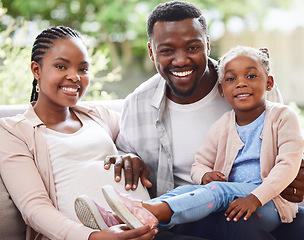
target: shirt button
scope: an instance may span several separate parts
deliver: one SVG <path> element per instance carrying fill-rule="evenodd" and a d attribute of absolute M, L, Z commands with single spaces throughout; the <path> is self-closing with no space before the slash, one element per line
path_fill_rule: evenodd
<path fill-rule="evenodd" d="M 282 216 L 282 220 L 285 220 L 285 216 Z"/>

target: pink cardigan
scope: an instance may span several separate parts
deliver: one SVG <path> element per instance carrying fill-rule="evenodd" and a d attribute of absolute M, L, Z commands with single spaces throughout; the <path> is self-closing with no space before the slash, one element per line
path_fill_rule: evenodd
<path fill-rule="evenodd" d="M 263 130 L 261 135 L 262 143 L 260 156 L 261 174 L 263 183 L 252 192 L 260 201 L 263 205 L 272 199 L 280 215 L 282 222 L 292 222 L 296 215 L 297 211 L 297 204 L 289 202 L 284 199 L 279 195 L 294 179 L 298 173 L 302 157 L 304 147 L 304 143 L 299 122 L 296 113 L 288 107 L 281 104 L 267 102 L 266 107 L 265 120 Z M 213 171 L 220 171 L 228 178 L 233 164 L 239 150 L 243 147 L 243 143 L 238 136 L 235 125 L 235 114 L 233 110 L 224 114 L 212 127 L 207 135 L 204 143 L 198 151 L 195 157 L 195 161 L 192 166 L 191 173 L 192 180 L 197 184 L 201 184 L 203 175 L 207 172 Z"/>
<path fill-rule="evenodd" d="M 41 239 L 56 239 L 61 240 L 66 239 L 81 240 L 88 239 L 88 237 L 93 230 L 73 221 L 57 210 L 57 201 L 53 174 L 45 135 L 46 127 L 41 121 L 35 113 L 31 104 L 26 112 L 10 118 L 4 118 L 0 120 L 0 171 L 3 181 L 15 204 L 21 213 L 25 222 L 28 226 L 26 239 L 31 240 L 36 238 Z M 102 107 L 86 107 L 74 106 L 73 110 L 89 116 L 103 127 L 104 127 L 114 141 L 119 131 L 119 115 L 114 112 L 111 112 Z"/>

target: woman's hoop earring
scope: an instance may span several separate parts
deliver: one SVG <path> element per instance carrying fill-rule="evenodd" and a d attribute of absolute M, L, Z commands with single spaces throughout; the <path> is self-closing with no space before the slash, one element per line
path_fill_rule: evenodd
<path fill-rule="evenodd" d="M 36 88 L 36 92 L 39 93 L 40 89 L 38 84 L 37 82 Z"/>

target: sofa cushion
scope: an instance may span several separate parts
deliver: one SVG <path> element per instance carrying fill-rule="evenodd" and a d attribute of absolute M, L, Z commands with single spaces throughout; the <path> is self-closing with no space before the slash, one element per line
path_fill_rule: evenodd
<path fill-rule="evenodd" d="M 28 106 L 28 104 L 22 104 L 18 105 L 0 105 L 0 118 L 3 117 L 8 117 L 15 116 L 16 114 L 25 112 Z"/>
<path fill-rule="evenodd" d="M 5 187 L 1 178 L 0 179 L 0 211 L 1 215 L 0 228 L 0 239 L 11 240 L 24 240 L 26 235 L 26 226 L 18 210 L 15 206 L 8 193 Z"/>

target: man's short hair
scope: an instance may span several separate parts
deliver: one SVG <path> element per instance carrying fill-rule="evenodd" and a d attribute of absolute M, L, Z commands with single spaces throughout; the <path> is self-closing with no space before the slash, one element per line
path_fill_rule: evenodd
<path fill-rule="evenodd" d="M 150 41 L 152 37 L 154 24 L 158 21 L 166 22 L 175 21 L 179 21 L 184 20 L 190 18 L 197 18 L 201 24 L 204 31 L 207 35 L 207 26 L 206 21 L 202 14 L 202 11 L 195 5 L 191 3 L 183 1 L 169 1 L 171 2 L 162 3 L 156 6 L 152 12 L 150 14 L 147 21 L 147 32 L 149 40 Z"/>

